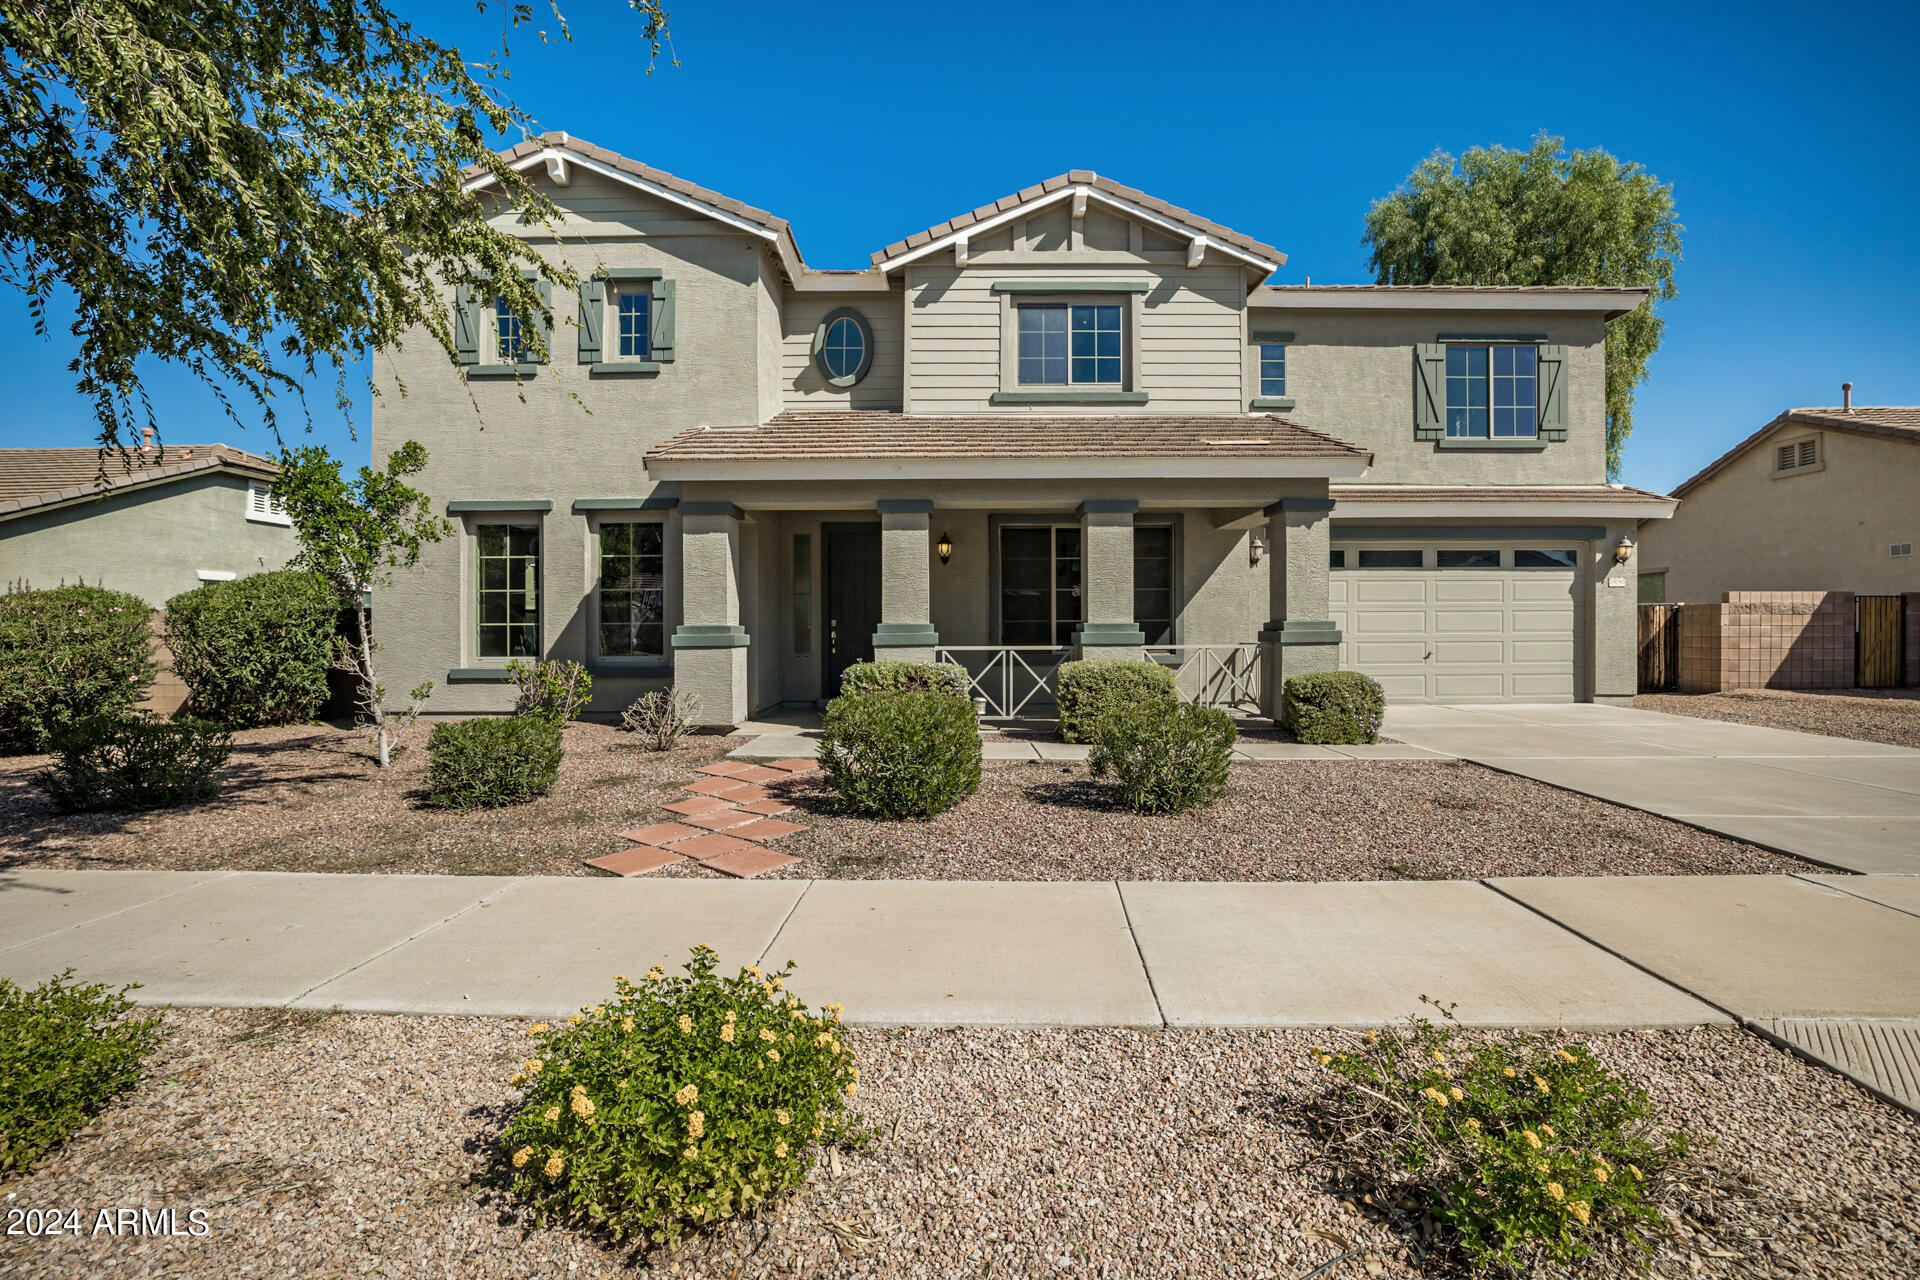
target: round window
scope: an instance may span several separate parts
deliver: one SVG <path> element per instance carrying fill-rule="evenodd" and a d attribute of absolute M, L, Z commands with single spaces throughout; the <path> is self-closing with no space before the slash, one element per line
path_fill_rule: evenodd
<path fill-rule="evenodd" d="M 816 362 L 823 376 L 834 386 L 850 386 L 863 378 L 871 363 L 872 343 L 870 331 L 864 317 L 857 311 L 842 309 L 829 315 L 816 332 L 815 349 Z"/>

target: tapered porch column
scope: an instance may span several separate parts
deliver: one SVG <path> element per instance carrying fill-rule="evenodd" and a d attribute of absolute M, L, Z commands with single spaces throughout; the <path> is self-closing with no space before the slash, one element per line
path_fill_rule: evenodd
<path fill-rule="evenodd" d="M 881 618 L 873 638 L 875 661 L 932 661 L 938 637 L 930 621 L 931 500 L 881 500 L 875 504 L 881 518 Z"/>
<path fill-rule="evenodd" d="M 749 718 L 747 683 L 748 634 L 740 623 L 740 531 L 744 513 L 730 502 L 684 501 L 679 506 L 681 533 L 682 620 L 672 636 L 675 685 L 700 697 L 699 721 L 703 728 L 730 728 Z"/>
<path fill-rule="evenodd" d="M 1134 523 L 1139 503 L 1133 500 L 1088 500 L 1080 504 L 1082 621 L 1075 637 L 1081 658 L 1143 658 L 1144 633 L 1134 623 Z"/>
<path fill-rule="evenodd" d="M 1290 496 L 1265 508 L 1269 521 L 1270 619 L 1261 633 L 1263 713 L 1277 721 L 1281 719 L 1283 681 L 1295 675 L 1336 669 L 1340 634 L 1329 616 L 1329 530 L 1333 499 Z"/>

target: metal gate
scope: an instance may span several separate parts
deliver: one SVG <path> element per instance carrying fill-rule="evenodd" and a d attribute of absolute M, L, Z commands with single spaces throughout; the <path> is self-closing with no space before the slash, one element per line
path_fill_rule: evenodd
<path fill-rule="evenodd" d="M 1904 596 L 1857 596 L 1858 619 L 1857 624 L 1856 682 L 1862 688 L 1898 687 L 1902 682 L 1904 639 L 1903 628 Z"/>

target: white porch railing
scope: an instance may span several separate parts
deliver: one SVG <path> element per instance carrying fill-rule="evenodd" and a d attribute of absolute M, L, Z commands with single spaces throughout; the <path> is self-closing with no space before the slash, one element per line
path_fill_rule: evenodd
<path fill-rule="evenodd" d="M 1147 646 L 1146 653 L 1149 659 L 1159 661 L 1173 669 L 1177 688 L 1184 702 L 1258 714 L 1261 706 L 1261 672 L 1260 649 L 1257 644 L 1236 645 L 1173 645 Z"/>
<path fill-rule="evenodd" d="M 1052 717 L 1055 705 L 1055 681 L 1059 667 L 1069 659 L 1073 650 L 995 646 L 938 646 L 935 651 L 935 662 L 957 664 L 969 672 L 969 696 L 985 700 L 987 718 L 1003 719 Z"/>

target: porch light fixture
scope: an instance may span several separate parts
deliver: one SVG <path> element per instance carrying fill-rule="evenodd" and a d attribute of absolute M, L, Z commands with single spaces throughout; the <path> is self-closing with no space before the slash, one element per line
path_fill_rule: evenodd
<path fill-rule="evenodd" d="M 1617 566 L 1624 566 L 1630 558 L 1635 545 L 1627 535 L 1623 534 L 1620 541 L 1613 549 L 1613 563 Z"/>
<path fill-rule="evenodd" d="M 1267 546 L 1265 542 L 1257 533 L 1251 536 L 1249 550 L 1250 562 L 1253 567 L 1258 567 L 1262 562 Z"/>
<path fill-rule="evenodd" d="M 943 566 L 947 564 L 954 550 L 953 541 L 947 533 L 943 531 L 936 545 L 936 551 Z"/>

